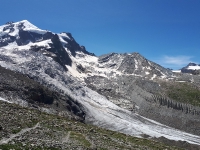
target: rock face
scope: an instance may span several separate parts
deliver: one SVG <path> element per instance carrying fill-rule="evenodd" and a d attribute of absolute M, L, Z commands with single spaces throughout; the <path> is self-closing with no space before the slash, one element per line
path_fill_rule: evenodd
<path fill-rule="evenodd" d="M 40 110 L 40 107 L 42 107 L 48 111 L 49 113 L 53 113 L 53 115 L 56 111 L 56 114 L 60 113 L 64 112 L 63 113 L 66 117 L 75 118 L 80 120 L 84 120 L 84 112 L 80 109 L 79 104 L 78 104 L 72 100 L 69 96 L 60 94 L 60 93 L 51 90 L 46 87 L 42 86 L 42 85 L 26 76 L 10 70 L 5 69 L 0 66 L 0 97 L 4 97 L 7 100 L 12 103 L 17 103 L 21 105 L 26 106 L 32 107 Z"/>
<path fill-rule="evenodd" d="M 199 110 L 200 102 L 198 98 L 193 99 L 193 94 L 197 97 L 200 86 L 200 76 L 177 74 L 145 58 L 138 53 L 124 54 L 111 53 L 98 57 L 91 53 L 87 52 L 84 46 L 80 46 L 74 39 L 70 33 L 62 33 L 58 34 L 48 31 L 40 29 L 25 20 L 24 21 L 13 23 L 9 23 L 0 27 L 0 65 L 5 68 L 12 70 L 13 78 L 12 83 L 8 82 L 9 76 L 7 70 L 3 71 L 7 73 L 2 76 L 5 78 L 6 83 L 2 82 L 0 96 L 5 99 L 14 102 L 16 98 L 30 105 L 40 108 L 44 106 L 45 109 L 52 108 L 47 111 L 67 114 L 77 117 L 86 123 L 88 123 L 109 129 L 141 137 L 145 135 L 158 138 L 162 136 L 171 140 L 180 140 L 195 144 L 200 144 L 200 137 L 195 135 L 200 135 L 200 127 Z M 183 92 L 179 94 L 171 92 L 164 83 L 174 86 L 180 82 L 185 82 L 195 89 L 195 94 L 191 93 L 185 97 L 181 96 Z M 17 72 L 17 74 L 23 74 L 26 78 L 22 80 L 15 79 L 13 72 Z M 16 89 L 18 84 L 23 88 Z M 173 91 L 182 91 L 178 88 Z M 188 98 L 195 101 L 187 101 Z M 176 130 L 180 129 L 184 131 Z M 182 132 L 186 131 L 190 133 Z"/>

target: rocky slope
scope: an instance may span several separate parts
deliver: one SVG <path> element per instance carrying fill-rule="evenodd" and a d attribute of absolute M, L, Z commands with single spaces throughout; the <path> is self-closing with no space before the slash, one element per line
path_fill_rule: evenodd
<path fill-rule="evenodd" d="M 5 150 L 15 149 L 16 150 L 26 149 L 37 150 L 44 150 L 73 149 L 108 149 L 106 150 L 114 149 L 118 150 L 124 149 L 153 150 L 162 149 L 177 150 L 181 147 L 194 150 L 200 147 L 184 142 L 174 142 L 165 139 L 165 144 L 157 141 L 164 139 L 157 139 L 151 140 L 132 137 L 131 136 L 120 133 L 99 128 L 95 126 L 89 125 L 73 120 L 68 119 L 55 115 L 51 115 L 46 113 L 42 113 L 38 110 L 25 108 L 14 104 L 10 104 L 5 102 L 0 102 L 0 121 L 0 149 Z"/>
<path fill-rule="evenodd" d="M 26 107 L 30 107 L 43 111 L 53 114 L 56 114 L 79 120 L 84 120 L 84 112 L 80 109 L 78 104 L 72 100 L 69 96 L 61 94 L 55 91 L 51 90 L 35 81 L 29 78 L 28 76 L 3 68 L 0 65 L 0 96 L 1 100 L 7 101 L 10 103 L 15 103 Z"/>
<path fill-rule="evenodd" d="M 177 141 L 186 141 L 193 144 L 200 144 L 199 122 L 200 122 L 198 114 L 199 110 L 199 99 L 197 98 L 200 84 L 200 80 L 199 76 L 194 76 L 177 74 L 145 58 L 138 53 L 126 54 L 119 54 L 113 53 L 97 57 L 93 54 L 86 51 L 84 47 L 79 45 L 69 33 L 64 33 L 58 34 L 48 31 L 40 29 L 25 20 L 24 21 L 13 23 L 9 23 L 0 27 L 0 65 L 5 68 L 26 75 L 30 79 L 35 81 L 51 91 L 58 93 L 59 96 L 55 96 L 48 107 L 52 108 L 51 112 L 55 111 L 68 113 L 69 112 L 83 119 L 85 123 L 88 123 L 127 134 L 139 137 L 146 135 L 157 138 L 162 136 L 169 139 Z M 186 82 L 191 85 L 185 90 L 187 91 L 192 85 L 196 91 L 195 99 L 190 95 L 179 98 L 183 92 L 172 94 L 165 84 L 174 86 L 181 82 Z M 9 93 L 14 93 L 14 97 L 7 99 L 11 96 L 3 90 L 2 98 L 6 100 L 16 101 L 15 96 L 22 103 L 30 103 L 32 99 L 39 102 L 45 103 L 45 99 L 35 98 L 25 94 L 26 90 L 14 91 Z M 194 103 L 186 100 L 189 98 L 194 100 Z M 188 105 L 189 102 L 193 106 Z M 183 132 L 186 131 L 191 133 Z"/>

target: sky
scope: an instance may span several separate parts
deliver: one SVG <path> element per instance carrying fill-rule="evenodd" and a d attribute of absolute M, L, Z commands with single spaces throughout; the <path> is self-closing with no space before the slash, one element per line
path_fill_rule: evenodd
<path fill-rule="evenodd" d="M 200 0 L 56 0 L 21 0 L 17 1 L 11 0 L 2 0 L 0 7 L 0 25 L 2 25 L 9 21 L 16 21 L 27 20 L 38 27 L 45 30 L 49 30 L 56 33 L 66 32 L 70 32 L 74 38 L 80 45 L 84 45 L 88 51 L 94 53 L 98 56 L 112 52 L 119 53 L 129 53 L 138 52 L 149 60 L 153 61 L 167 68 L 175 69 L 179 69 L 191 62 L 200 63 L 199 56 L 200 58 Z"/>

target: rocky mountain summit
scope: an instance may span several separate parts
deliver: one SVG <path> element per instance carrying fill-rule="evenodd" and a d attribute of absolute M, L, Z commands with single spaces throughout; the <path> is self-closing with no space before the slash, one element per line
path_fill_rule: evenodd
<path fill-rule="evenodd" d="M 76 119 L 85 123 L 124 133 L 133 136 L 160 139 L 164 138 L 175 141 L 185 141 L 191 144 L 200 145 L 200 76 L 187 74 L 177 74 L 145 58 L 138 53 L 124 54 L 113 53 L 104 55 L 98 57 L 86 50 L 84 46 L 80 46 L 75 40 L 70 33 L 54 33 L 50 31 L 42 30 L 25 20 L 18 22 L 10 22 L 0 27 L 0 78 L 2 79 L 0 83 L 0 99 L 5 101 L 17 103 L 23 106 L 34 108 L 52 114 Z"/>
<path fill-rule="evenodd" d="M 181 71 L 183 73 L 190 73 L 195 75 L 199 75 L 200 73 L 200 64 L 193 63 L 189 63 L 187 66 L 182 68 Z"/>

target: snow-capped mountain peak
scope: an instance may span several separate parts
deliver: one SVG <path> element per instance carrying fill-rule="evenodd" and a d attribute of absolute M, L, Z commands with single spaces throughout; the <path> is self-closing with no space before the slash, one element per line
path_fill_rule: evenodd
<path fill-rule="evenodd" d="M 17 22 L 9 22 L 4 25 L 0 26 L 0 31 L 1 31 L 0 35 L 3 36 L 1 35 L 5 35 L 7 34 L 11 36 L 17 36 L 19 31 L 19 30 L 30 31 L 35 32 L 39 32 L 40 34 L 43 33 L 43 35 L 46 31 L 47 33 L 47 31 L 42 30 L 37 27 L 29 22 L 30 21 L 24 20 Z"/>
<path fill-rule="evenodd" d="M 72 57 L 75 57 L 77 52 L 81 52 L 87 55 L 91 55 L 94 56 L 94 54 L 87 52 L 84 46 L 80 46 L 75 40 L 70 33 L 65 32 L 58 34 L 45 30 L 40 29 L 26 20 L 22 20 L 24 21 L 14 22 L 9 22 L 2 26 L 0 26 L 0 48 L 5 49 L 4 53 L 8 53 L 10 54 L 16 51 L 17 50 L 31 50 L 40 52 L 45 55 L 52 58 L 62 66 L 66 69 L 68 68 L 65 66 L 71 66 L 72 64 Z"/>
<path fill-rule="evenodd" d="M 186 66 L 181 69 L 182 74 L 183 73 L 187 73 L 196 74 L 200 74 L 200 64 L 196 64 L 196 63 L 191 62 Z"/>
<path fill-rule="evenodd" d="M 18 25 L 23 24 L 26 29 L 40 29 L 34 25 L 27 20 L 23 20 L 18 22 L 12 23 L 15 24 L 16 26 L 20 26 Z"/>

